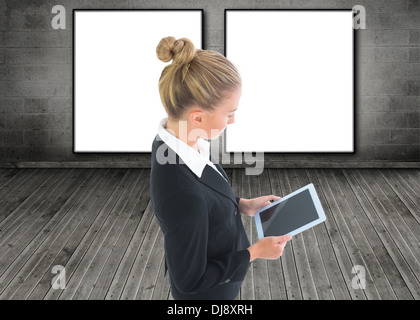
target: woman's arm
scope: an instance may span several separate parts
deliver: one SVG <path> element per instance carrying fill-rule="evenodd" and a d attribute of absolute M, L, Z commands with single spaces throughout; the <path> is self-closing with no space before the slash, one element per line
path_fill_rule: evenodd
<path fill-rule="evenodd" d="M 209 233 L 208 208 L 202 195 L 192 192 L 180 191 L 165 197 L 156 210 L 157 215 L 164 226 L 166 257 L 171 278 L 179 291 L 186 294 L 191 294 L 209 289 L 227 281 L 242 281 L 246 274 L 250 260 L 250 252 L 246 249 L 232 252 L 208 259 L 207 254 Z"/>

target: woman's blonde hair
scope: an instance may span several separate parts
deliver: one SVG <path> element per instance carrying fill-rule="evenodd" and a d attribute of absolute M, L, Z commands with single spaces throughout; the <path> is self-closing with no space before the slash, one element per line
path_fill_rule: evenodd
<path fill-rule="evenodd" d="M 171 64 L 167 65 L 163 70 L 159 80 L 159 91 L 162 103 L 169 117 L 175 120 L 179 120 L 187 109 L 193 105 L 197 105 L 204 110 L 212 111 L 226 96 L 228 92 L 232 91 L 241 86 L 241 79 L 237 68 L 225 57 L 216 51 L 195 49 L 193 42 L 186 38 L 176 39 L 170 36 L 161 39 L 156 49 L 157 56 L 161 61 L 166 62 L 173 60 Z"/>

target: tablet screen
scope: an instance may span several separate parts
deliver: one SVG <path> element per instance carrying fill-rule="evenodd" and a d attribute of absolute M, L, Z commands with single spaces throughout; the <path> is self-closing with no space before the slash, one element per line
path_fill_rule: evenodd
<path fill-rule="evenodd" d="M 307 189 L 261 212 L 260 213 L 260 217 L 264 236 L 278 236 L 287 234 L 294 230 L 299 228 L 302 226 L 312 222 L 319 218 L 317 211 L 315 207 L 309 190 Z"/>

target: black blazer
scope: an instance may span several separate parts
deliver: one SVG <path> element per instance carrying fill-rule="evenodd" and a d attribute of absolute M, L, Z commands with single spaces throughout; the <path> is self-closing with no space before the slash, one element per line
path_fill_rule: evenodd
<path fill-rule="evenodd" d="M 152 146 L 151 173 L 150 184 L 152 208 L 163 232 L 165 245 L 165 260 L 169 277 L 173 299 L 235 299 L 238 293 L 249 266 L 250 255 L 247 249 L 250 245 L 243 226 L 238 208 L 239 198 L 235 196 L 229 183 L 209 165 L 204 168 L 201 178 L 197 177 L 174 151 L 167 146 L 157 134 Z M 162 151 L 168 159 L 176 160 L 176 164 L 161 164 L 157 161 L 156 154 Z M 228 179 L 227 175 L 220 165 L 215 163 L 218 170 Z M 213 159 L 210 155 L 210 160 L 214 163 Z"/>

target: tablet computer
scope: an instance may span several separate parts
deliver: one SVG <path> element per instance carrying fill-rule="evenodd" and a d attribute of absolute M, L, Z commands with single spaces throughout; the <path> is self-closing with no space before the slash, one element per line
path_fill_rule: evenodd
<path fill-rule="evenodd" d="M 260 239 L 267 236 L 272 236 L 289 235 L 293 236 L 326 220 L 325 214 L 313 184 L 310 184 L 258 210 L 254 216 L 259 240 Z"/>

